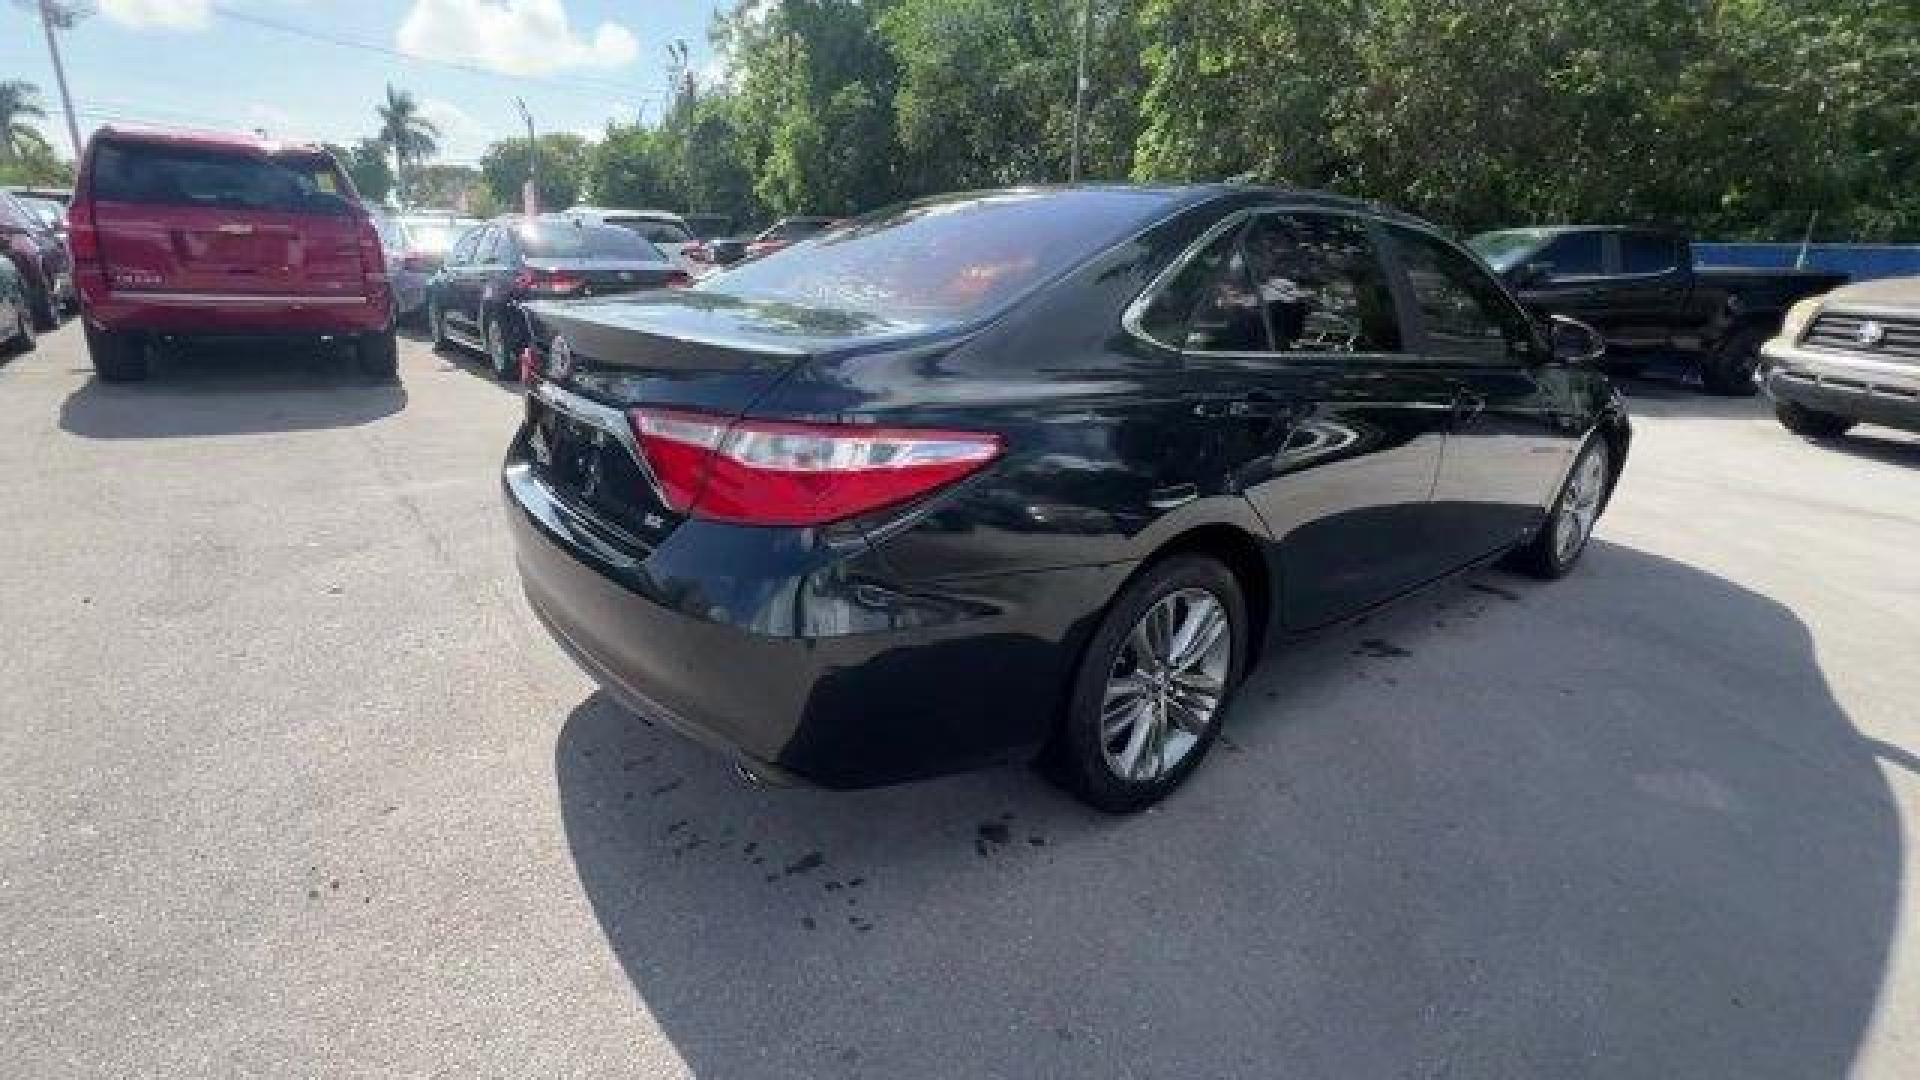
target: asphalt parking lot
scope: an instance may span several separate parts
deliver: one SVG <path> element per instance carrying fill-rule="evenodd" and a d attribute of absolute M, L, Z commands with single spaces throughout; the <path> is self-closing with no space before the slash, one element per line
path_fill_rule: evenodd
<path fill-rule="evenodd" d="M 1582 569 L 1552 586 L 1486 571 L 1272 656 L 1247 689 L 1222 746 L 1186 791 L 1134 820 L 1096 817 L 1018 767 L 856 796 L 747 788 L 719 759 L 624 716 L 553 648 L 520 602 L 495 492 L 495 467 L 519 406 L 514 392 L 408 341 L 398 387 L 368 384 L 328 357 L 239 350 L 177 357 L 144 386 L 97 384 L 72 324 L 0 374 L 0 1072 L 8 1076 L 788 1076 L 1823 1077 L 1920 1075 L 1920 959 L 1904 838 L 1920 824 L 1920 440 L 1869 430 L 1830 450 L 1791 438 L 1755 402 L 1705 398 L 1667 382 L 1632 384 L 1638 443 L 1624 486 Z"/>

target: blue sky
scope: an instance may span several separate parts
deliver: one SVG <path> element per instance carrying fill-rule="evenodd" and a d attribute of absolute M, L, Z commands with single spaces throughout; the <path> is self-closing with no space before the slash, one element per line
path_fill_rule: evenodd
<path fill-rule="evenodd" d="M 632 120 L 643 108 L 657 120 L 667 83 L 666 46 L 675 39 L 687 40 L 695 69 L 715 77 L 719 69 L 706 38 L 714 10 L 733 7 L 732 0 L 96 0 L 97 13 L 63 37 L 63 51 L 84 137 L 93 126 L 116 119 L 244 131 L 263 128 L 276 137 L 345 141 L 374 132 L 374 107 L 389 82 L 414 93 L 443 130 L 442 159 L 471 163 L 489 141 L 524 130 L 511 99 L 523 95 L 541 129 L 598 133 L 610 119 Z M 25 79 L 40 85 L 48 110 L 47 134 L 65 154 L 68 143 L 58 117 L 58 92 L 36 18 L 10 3 L 0 3 L 0 79 Z"/>

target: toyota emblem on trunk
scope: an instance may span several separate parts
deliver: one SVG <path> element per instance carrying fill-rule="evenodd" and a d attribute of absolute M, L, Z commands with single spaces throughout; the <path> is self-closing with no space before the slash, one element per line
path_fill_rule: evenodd
<path fill-rule="evenodd" d="M 1885 327 L 1875 321 L 1869 320 L 1861 323 L 1857 329 L 1855 334 L 1857 342 L 1862 346 L 1868 348 L 1876 348 L 1884 342 L 1886 335 Z"/>
<path fill-rule="evenodd" d="M 564 380 L 571 374 L 573 367 L 573 358 L 570 344 L 564 336 L 556 336 L 550 347 L 547 368 L 547 378 L 557 381 Z"/>

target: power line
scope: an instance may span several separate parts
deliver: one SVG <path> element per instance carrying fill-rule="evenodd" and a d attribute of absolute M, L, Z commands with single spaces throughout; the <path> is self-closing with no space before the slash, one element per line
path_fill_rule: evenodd
<path fill-rule="evenodd" d="M 582 78 L 508 74 L 463 61 L 411 54 L 385 45 L 296 25 L 215 4 L 210 8 L 215 15 L 228 20 L 331 45 L 368 52 L 403 61 L 433 64 L 475 75 L 523 84 L 530 81 L 606 95 L 629 104 L 665 98 L 667 94 L 655 92 L 637 92 L 622 84 Z"/>

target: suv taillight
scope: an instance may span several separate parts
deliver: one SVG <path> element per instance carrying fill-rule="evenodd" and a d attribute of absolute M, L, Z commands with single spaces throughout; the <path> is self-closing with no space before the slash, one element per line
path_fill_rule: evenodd
<path fill-rule="evenodd" d="M 740 419 L 679 410 L 643 408 L 630 412 L 632 424 L 669 505 L 678 512 L 709 520 L 761 526 L 808 526 L 837 521 L 918 498 L 969 476 L 999 457 L 1003 444 L 997 434 L 839 424 L 807 424 Z"/>
<path fill-rule="evenodd" d="M 67 239 L 71 255 L 76 265 L 82 260 L 92 261 L 98 258 L 99 252 L 98 232 L 96 227 L 91 200 L 83 195 L 73 199 L 68 210 L 67 227 Z"/>
<path fill-rule="evenodd" d="M 561 295 L 570 294 L 580 289 L 585 283 L 584 277 L 565 271 L 524 268 L 517 272 L 513 280 L 518 291 Z"/>
<path fill-rule="evenodd" d="M 377 228 L 370 217 L 364 216 L 359 219 L 357 234 L 358 247 L 363 277 L 370 282 L 384 282 L 388 279 L 382 242 Z"/>

